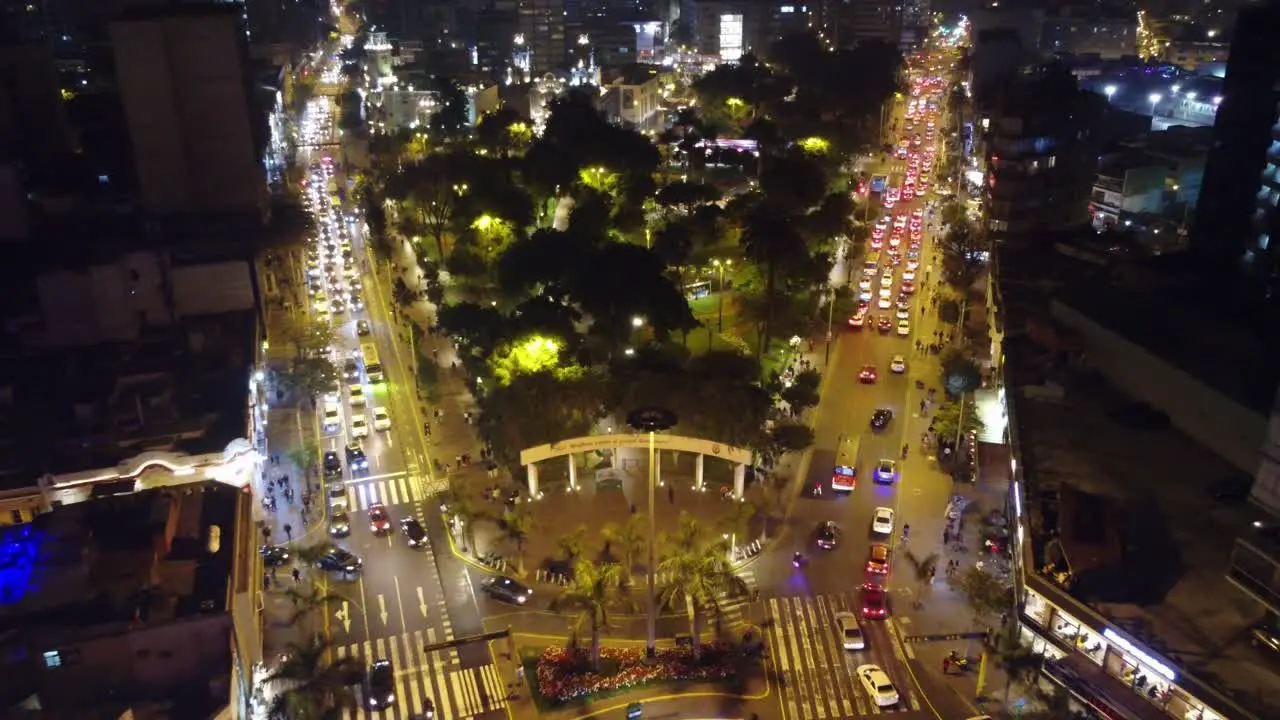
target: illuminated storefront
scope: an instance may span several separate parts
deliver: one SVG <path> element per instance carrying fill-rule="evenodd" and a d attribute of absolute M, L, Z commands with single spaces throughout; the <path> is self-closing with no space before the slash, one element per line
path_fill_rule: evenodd
<path fill-rule="evenodd" d="M 735 62 L 740 59 L 744 51 L 743 14 L 724 14 L 720 16 L 719 35 L 720 60 L 726 62 Z"/>

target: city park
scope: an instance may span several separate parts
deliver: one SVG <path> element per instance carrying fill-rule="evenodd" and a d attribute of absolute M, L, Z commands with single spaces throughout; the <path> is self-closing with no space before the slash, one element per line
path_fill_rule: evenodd
<path fill-rule="evenodd" d="M 768 64 L 749 56 L 696 78 L 673 76 L 667 94 L 690 99 L 665 132 L 655 138 L 607 122 L 579 89 L 554 100 L 542 129 L 504 108 L 469 127 L 457 86 L 441 80 L 445 104 L 423 132 L 368 136 L 371 164 L 355 185 L 375 257 L 389 263 L 399 242 L 414 247 L 437 322 L 429 332 L 449 337 L 459 358 L 451 367 L 418 362 L 420 392 L 430 407 L 447 372 L 463 378 L 479 410 L 475 422 L 497 485 L 482 488 L 453 483 L 441 498 L 462 549 L 478 557 L 504 550 L 511 574 L 527 578 L 526 553 L 541 557 L 533 572 L 555 573 L 561 586 L 552 605 L 570 620 L 570 651 L 544 649 L 529 665 L 549 704 L 660 680 L 721 681 L 746 677 L 759 662 L 717 628 L 705 645 L 704 621 L 716 621 L 720 601 L 748 592 L 733 567 L 765 539 L 798 488 L 782 466 L 814 442 L 804 414 L 819 403 L 820 374 L 801 357 L 809 341 L 840 330 L 854 302 L 845 285 L 831 282 L 833 260 L 860 256 L 878 210 L 857 192 L 856 156 L 881 152 L 883 107 L 904 86 L 898 53 L 872 42 L 854 49 L 826 50 L 812 37 L 796 35 L 771 47 Z M 971 287 L 979 272 L 980 235 L 959 207 L 949 204 L 941 213 L 951 232 L 940 240 L 947 279 L 956 289 Z M 289 372 L 292 384 L 318 394 L 338 380 L 336 369 L 302 350 L 329 344 L 333 330 L 313 324 L 290 333 L 300 351 Z M 616 650 L 602 641 L 615 615 L 643 609 L 644 652 Z M 534 519 L 560 494 L 591 494 L 593 504 L 616 506 L 578 524 L 558 517 Z M 943 359 L 948 386 L 963 392 L 978 384 L 977 366 L 961 351 Z M 659 615 L 670 610 L 687 618 L 689 648 L 658 648 Z M 396 305 L 416 303 L 420 294 L 398 278 L 392 290 Z M 756 150 L 719 149 L 718 137 L 749 138 Z M 947 299 L 939 313 L 949 323 L 960 321 L 959 302 Z M 488 509 L 494 495 L 532 500 Z M 360 65 L 359 42 L 345 54 L 348 67 Z M 943 159 L 943 180 L 956 164 Z M 627 447 L 649 456 L 628 458 Z M 347 126 L 358 137 L 369 129 Z"/>

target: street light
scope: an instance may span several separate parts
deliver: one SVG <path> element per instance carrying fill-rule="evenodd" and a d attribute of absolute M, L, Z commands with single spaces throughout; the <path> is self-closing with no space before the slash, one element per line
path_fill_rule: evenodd
<path fill-rule="evenodd" d="M 1113 84 L 1109 84 L 1104 87 L 1104 93 L 1106 96 L 1109 104 L 1114 94 L 1119 90 L 1117 86 Z"/>
<path fill-rule="evenodd" d="M 1156 107 L 1159 102 L 1162 98 L 1162 95 L 1159 93 L 1152 93 L 1147 97 L 1151 104 L 1151 113 L 1154 118 L 1156 111 Z"/>
<path fill-rule="evenodd" d="M 655 492 L 656 476 L 655 433 L 669 429 L 677 424 L 678 418 L 674 412 L 660 407 L 644 407 L 632 411 L 626 415 L 627 424 L 634 429 L 648 434 L 648 539 L 647 584 L 647 628 L 646 649 L 648 657 L 652 658 L 655 654 L 656 640 L 656 549 Z"/>
<path fill-rule="evenodd" d="M 724 274 L 726 269 L 732 266 L 732 260 L 725 260 L 713 259 L 713 264 L 717 270 L 718 274 L 718 332 L 723 332 L 723 309 L 724 287 Z"/>

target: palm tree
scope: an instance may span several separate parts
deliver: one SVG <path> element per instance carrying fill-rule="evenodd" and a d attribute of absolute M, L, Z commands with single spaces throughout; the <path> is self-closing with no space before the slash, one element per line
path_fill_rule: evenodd
<path fill-rule="evenodd" d="M 586 539 L 588 531 L 586 524 L 580 524 L 577 528 L 558 538 L 556 542 L 557 550 L 563 555 L 566 562 L 574 566 L 585 551 Z"/>
<path fill-rule="evenodd" d="M 609 626 L 609 613 L 616 608 L 626 608 L 633 604 L 620 582 L 623 569 L 615 563 L 598 564 L 579 559 L 575 564 L 571 582 L 550 602 L 550 609 L 554 611 L 572 610 L 577 612 L 573 632 L 575 636 L 585 627 L 590 635 L 590 659 L 592 668 L 599 671 L 600 653 L 600 636 Z"/>
<path fill-rule="evenodd" d="M 514 546 L 516 561 L 516 571 L 519 576 L 525 576 L 524 555 L 529 533 L 532 528 L 532 518 L 528 510 L 521 506 L 516 506 L 516 508 L 504 516 L 501 527 L 503 537 Z"/>
<path fill-rule="evenodd" d="M 909 549 L 905 554 L 917 583 L 915 607 L 919 608 L 922 604 L 925 590 L 933 580 L 940 557 L 937 553 L 932 553 L 922 558 L 918 558 Z"/>
<path fill-rule="evenodd" d="M 760 343 L 756 354 L 761 357 L 767 350 L 772 338 L 774 314 L 781 290 L 787 273 L 807 258 L 807 251 L 794 219 L 779 207 L 767 202 L 761 202 L 753 208 L 744 220 L 741 237 L 741 241 L 745 256 L 760 268 L 765 278 L 764 317 L 760 332 Z"/>
<path fill-rule="evenodd" d="M 669 533 L 664 533 L 660 539 L 660 544 L 667 548 L 669 556 L 684 553 L 690 553 L 703 547 L 708 544 L 709 540 L 705 529 L 697 519 L 686 511 L 681 511 L 678 517 L 677 529 Z"/>
<path fill-rule="evenodd" d="M 317 457 L 319 453 L 318 447 L 312 442 L 307 441 L 300 447 L 291 448 L 286 452 L 288 460 L 298 468 L 307 477 L 313 472 L 317 465 Z"/>
<path fill-rule="evenodd" d="M 755 504 L 747 502 L 736 502 L 731 513 L 722 519 L 722 526 L 723 532 L 729 535 L 733 545 L 740 543 L 745 544 L 749 543 L 753 523 L 759 515 L 759 509 Z M 731 544 L 730 550 L 734 549 Z"/>
<path fill-rule="evenodd" d="M 1021 642 L 1018 636 L 1018 628 L 1015 623 L 1004 627 L 996 634 L 989 648 L 997 657 L 998 666 L 1006 674 L 1006 682 L 1004 690 L 1004 703 L 1008 706 L 1011 688 L 1016 683 L 1020 685 L 1031 683 L 1038 673 L 1042 663 L 1042 658 Z"/>
<path fill-rule="evenodd" d="M 326 720 L 340 716 L 341 710 L 356 705 L 350 689 L 351 681 L 362 672 L 360 661 L 353 657 L 338 658 L 330 662 L 326 661 L 332 644 L 323 635 L 317 634 L 304 643 L 288 645 L 281 663 L 265 678 L 264 684 L 279 682 L 289 686 L 271 700 L 267 713 L 269 720 Z"/>
<path fill-rule="evenodd" d="M 311 583 L 306 590 L 302 590 L 295 586 L 288 587 L 284 594 L 292 600 L 295 608 L 293 614 L 287 619 L 286 623 L 291 626 L 296 625 L 316 611 L 325 612 L 331 603 L 345 602 L 347 598 L 339 594 L 330 592 L 316 583 Z"/>
<path fill-rule="evenodd" d="M 608 549 L 608 554 L 618 559 L 621 568 L 623 581 L 630 586 L 636 562 L 647 549 L 646 519 L 644 515 L 638 513 L 630 516 L 624 524 L 610 523 L 604 527 L 603 533 Z"/>
<path fill-rule="evenodd" d="M 720 597 L 725 596 L 743 596 L 749 591 L 746 583 L 733 572 L 727 558 L 727 547 L 722 541 L 694 547 L 678 548 L 659 564 L 659 570 L 673 578 L 672 582 L 661 589 L 660 603 L 663 607 L 674 608 L 683 603 L 689 618 L 695 657 L 700 653 L 703 615 L 708 610 L 718 618 L 720 614 Z"/>

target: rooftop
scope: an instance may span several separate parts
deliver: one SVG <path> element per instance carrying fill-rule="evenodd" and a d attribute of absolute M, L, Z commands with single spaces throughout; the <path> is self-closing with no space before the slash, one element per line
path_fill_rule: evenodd
<path fill-rule="evenodd" d="M 42 630 L 77 637 L 195 616 L 228 611 L 240 489 L 209 481 L 109 497 L 63 507 L 36 517 L 31 525 L 0 527 L 0 568 L 0 629 Z"/>
<path fill-rule="evenodd" d="M 1268 339 L 1237 323 L 1230 314 L 1203 302 L 1204 298 L 1184 289 L 1181 293 L 1156 293 L 1093 283 L 1065 288 L 1054 296 L 1056 300 L 1086 315 L 1100 325 L 1135 343 L 1246 407 L 1264 416 L 1269 415 L 1280 379 L 1280 368 L 1269 351 Z"/>
<path fill-rule="evenodd" d="M 231 440 L 246 435 L 245 401 L 253 358 L 255 318 L 249 312 L 190 318 L 161 336 L 152 336 L 136 343 L 99 345 L 88 348 L 41 352 L 32 350 L 0 359 L 0 469 L 0 490 L 32 486 L 40 476 L 115 466 L 145 450 L 175 450 L 197 455 L 221 451 Z"/>
<path fill-rule="evenodd" d="M 1006 373 L 1017 431 L 1036 566 L 1041 567 L 1058 556 L 1055 547 L 1063 547 L 1075 576 L 1061 589 L 1201 682 L 1229 696 L 1242 707 L 1275 706 L 1280 700 L 1280 677 L 1246 644 L 1236 642 L 1257 619 L 1255 606 L 1224 579 L 1232 542 L 1251 516 L 1247 507 L 1214 503 L 1208 487 L 1235 473 L 1230 465 L 1171 428 L 1136 427 L 1123 411 L 1130 400 L 1097 380 L 1080 375 L 1031 345 L 1027 337 L 1006 339 Z M 1049 379 L 1064 390 L 1060 399 L 1043 399 L 1044 393 L 1027 393 L 1026 388 Z"/>

